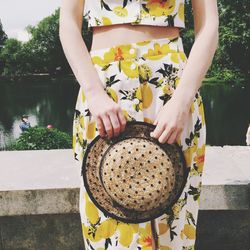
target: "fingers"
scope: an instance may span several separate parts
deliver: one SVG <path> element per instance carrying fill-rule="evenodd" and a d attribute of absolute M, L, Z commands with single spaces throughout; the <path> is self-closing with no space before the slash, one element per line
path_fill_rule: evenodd
<path fill-rule="evenodd" d="M 159 139 L 159 140 L 161 143 L 165 143 L 168 142 L 166 143 L 171 144 L 175 142 L 178 132 L 178 130 L 176 129 L 174 130 L 168 129 L 164 131 L 161 135 Z"/>
<path fill-rule="evenodd" d="M 110 138 L 114 137 L 112 136 L 117 136 L 123 131 L 124 131 L 126 124 L 126 120 L 121 109 L 120 108 L 116 111 L 113 111 L 108 114 L 103 115 L 100 119 L 97 119 L 98 123 L 97 124 L 100 135 L 104 137 L 106 134 Z"/>
<path fill-rule="evenodd" d="M 112 136 L 118 136 L 120 132 L 120 122 L 118 118 L 117 113 L 112 112 L 109 116 L 112 126 L 113 133 Z"/>
<path fill-rule="evenodd" d="M 126 123 L 127 121 L 122 111 L 122 109 L 119 109 L 118 114 L 118 118 L 120 122 L 121 127 L 121 131 L 122 133 L 125 129 Z"/>
<path fill-rule="evenodd" d="M 151 136 L 156 138 L 157 140 L 163 132 L 164 130 L 164 126 L 160 124 L 157 124 L 156 128 L 150 133 Z"/>
<path fill-rule="evenodd" d="M 173 126 L 168 126 L 166 125 L 164 129 L 164 125 L 161 125 L 161 126 L 158 124 L 153 132 L 150 133 L 150 135 L 157 139 L 161 143 L 166 143 L 170 144 L 175 143 L 180 135 L 181 131 L 181 130 Z"/>
<path fill-rule="evenodd" d="M 108 115 L 103 115 L 102 118 L 105 129 L 106 132 L 109 138 L 111 138 L 113 135 L 113 130 L 112 126 L 111 121 Z"/>
<path fill-rule="evenodd" d="M 101 137 L 104 137 L 106 134 L 105 128 L 102 120 L 100 117 L 97 117 L 96 120 L 97 128 Z"/>

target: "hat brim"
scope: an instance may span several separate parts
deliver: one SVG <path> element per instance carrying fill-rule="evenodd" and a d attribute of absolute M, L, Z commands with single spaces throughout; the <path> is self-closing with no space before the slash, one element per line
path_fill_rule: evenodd
<path fill-rule="evenodd" d="M 99 134 L 93 139 L 87 147 L 83 158 L 81 175 L 82 173 L 85 188 L 91 200 L 96 206 L 99 209 L 107 216 L 128 223 L 139 223 L 149 221 L 160 216 L 169 210 L 176 202 L 179 198 L 185 186 L 190 168 L 186 167 L 185 159 L 181 147 L 176 143 L 171 144 L 161 143 L 156 139 L 150 136 L 150 132 L 154 130 L 155 125 L 146 122 L 133 120 L 127 122 L 125 131 L 122 132 L 118 137 L 114 137 L 110 139 L 101 137 Z M 106 191 L 100 177 L 100 170 L 101 162 L 105 153 L 111 146 L 119 141 L 133 137 L 147 139 L 155 143 L 163 149 L 168 155 L 172 162 L 176 178 L 172 192 L 169 196 L 165 204 L 160 207 L 143 212 L 141 212 L 126 209 L 115 202 Z"/>

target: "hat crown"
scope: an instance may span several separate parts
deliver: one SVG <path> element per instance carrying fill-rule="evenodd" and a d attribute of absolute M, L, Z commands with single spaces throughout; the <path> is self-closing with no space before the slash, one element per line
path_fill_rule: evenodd
<path fill-rule="evenodd" d="M 154 209 L 165 204 L 175 184 L 175 175 L 173 167 L 169 157 L 161 147 L 146 139 L 140 138 L 128 138 L 115 144 L 107 150 L 101 163 L 101 171 L 100 175 L 107 193 L 112 199 L 114 201 L 125 209 L 138 211 L 145 211 Z"/>

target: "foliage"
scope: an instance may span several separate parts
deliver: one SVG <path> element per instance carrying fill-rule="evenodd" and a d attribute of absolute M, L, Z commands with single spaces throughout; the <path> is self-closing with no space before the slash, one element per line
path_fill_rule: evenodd
<path fill-rule="evenodd" d="M 31 34 L 32 38 L 27 42 L 28 46 L 32 49 L 31 51 L 33 55 L 33 70 L 36 72 L 47 72 L 52 75 L 56 72 L 56 68 L 59 67 L 67 68 L 68 64 L 64 55 L 59 37 L 59 9 L 57 9 L 52 15 L 45 18 L 39 22 L 37 26 L 28 26 L 27 31 Z"/>
<path fill-rule="evenodd" d="M 236 79 L 240 77 L 242 78 L 249 79 L 249 66 L 248 62 L 249 58 L 250 31 L 247 24 L 248 24 L 250 20 L 250 13 L 246 6 L 249 6 L 249 0 L 240 0 L 230 1 L 230 5 L 227 0 L 221 0 L 218 4 L 219 8 L 220 18 L 220 23 L 219 34 L 220 32 L 219 48 L 215 56 L 214 60 L 214 64 L 212 70 L 219 75 L 224 72 L 225 78 L 230 74 Z M 215 69 L 215 65 L 217 66 Z"/>
<path fill-rule="evenodd" d="M 48 129 L 48 128 L 39 127 L 35 126 L 30 128 L 23 132 L 20 136 L 15 142 L 8 146 L 6 150 L 38 150 L 59 149 L 64 149 L 71 148 L 72 146 L 72 140 L 70 136 L 70 135 L 55 128 Z"/>
<path fill-rule="evenodd" d="M 0 61 L 5 66 L 2 75 L 14 77 L 21 75 L 37 73 L 43 73 L 47 72 L 51 75 L 58 74 L 59 70 L 61 74 L 73 73 L 64 54 L 59 37 L 59 7 L 52 15 L 47 17 L 42 20 L 35 26 L 29 26 L 25 29 L 31 34 L 31 38 L 27 43 L 22 43 L 14 39 L 6 39 L 6 36 L 2 35 L 4 38 L 4 47 L 0 53 Z M 248 0 L 237 0 L 233 1 L 221 0 L 218 3 L 219 18 L 220 22 L 219 29 L 219 45 L 217 49 L 212 63 L 206 75 L 208 77 L 217 77 L 217 79 L 238 81 L 242 79 L 246 82 L 249 78 L 249 68 L 248 64 L 249 52 L 249 41 L 250 31 L 248 28 L 249 19 Z M 192 4 L 192 0 L 185 0 L 185 20 L 186 28 L 181 31 L 184 43 L 184 48 L 188 57 L 194 42 L 194 28 Z M 82 35 L 88 49 L 90 50 L 92 41 L 92 28 L 88 28 L 87 18 L 83 17 Z M 0 44 L 1 42 L 1 35 L 3 32 L 0 22 Z M 1 73 L 1 64 L 0 66 L 0 75 Z"/>
<path fill-rule="evenodd" d="M 0 53 L 1 55 L 1 51 L 3 47 L 4 42 L 8 39 L 6 38 L 8 38 L 6 33 L 4 32 L 1 20 L 0 18 Z M 2 73 L 4 68 L 4 64 L 0 59 L 0 76 Z"/>
<path fill-rule="evenodd" d="M 212 64 L 206 75 L 208 77 L 212 77 L 216 76 L 218 80 L 241 82 L 249 82 L 249 68 L 248 64 L 249 52 L 249 44 L 250 31 L 247 26 L 250 16 L 249 11 L 247 8 L 248 4 L 248 0 L 237 0 L 233 1 L 223 0 L 218 1 L 219 23 L 219 45 L 215 53 Z M 190 28 L 184 31 L 183 35 L 184 43 L 184 47 L 189 55 L 194 39 L 194 31 L 193 15 L 189 15 L 192 11 L 191 0 L 186 0 L 185 10 L 186 26 Z"/>
<path fill-rule="evenodd" d="M 4 32 L 1 20 L 0 18 L 0 49 L 1 47 L 5 41 L 6 39 L 7 41 L 7 37 L 8 38 L 6 33 Z"/>
<path fill-rule="evenodd" d="M 4 64 L 3 75 L 7 75 L 11 77 L 16 76 L 23 75 L 25 71 L 26 73 L 27 71 L 27 62 L 26 64 L 27 58 L 27 53 L 25 53 L 24 47 L 21 42 L 14 38 L 10 38 L 5 41 L 4 47 L 1 52 L 1 60 Z"/>

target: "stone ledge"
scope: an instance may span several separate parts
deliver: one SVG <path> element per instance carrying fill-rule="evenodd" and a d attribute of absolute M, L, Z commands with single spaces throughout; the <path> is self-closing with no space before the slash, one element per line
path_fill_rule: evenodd
<path fill-rule="evenodd" d="M 6 151 L 0 152 L 0 216 L 30 215 L 47 214 L 57 214 L 78 213 L 80 174 L 80 166 L 73 159 L 73 155 L 72 150 L 45 150 L 43 151 Z M 232 146 L 216 147 L 206 146 L 206 153 L 201 196 L 200 210 L 249 210 L 249 197 L 250 169 L 248 165 L 250 161 L 250 147 L 244 146 Z"/>
<path fill-rule="evenodd" d="M 79 188 L 64 188 L 60 189 L 52 189 L 34 190 L 0 191 L 0 206 L 1 204 L 0 216 L 30 215 L 49 214 L 58 214 L 79 213 Z M 204 185 L 202 188 L 201 195 L 200 210 L 249 210 L 249 185 L 243 185 Z"/>

